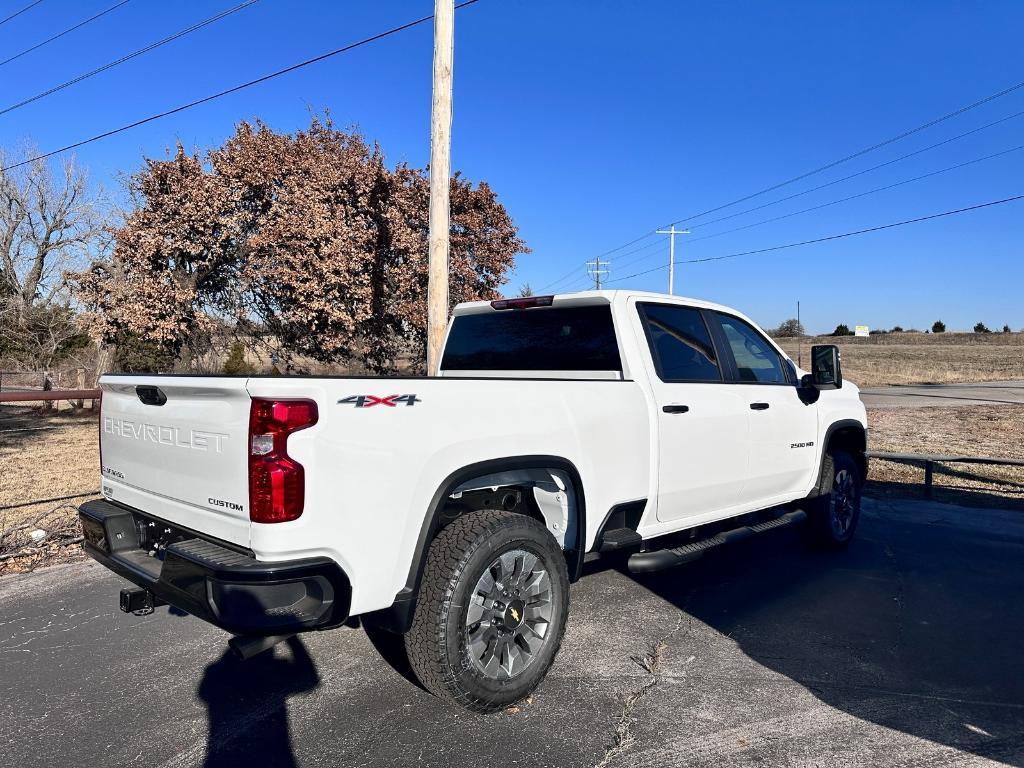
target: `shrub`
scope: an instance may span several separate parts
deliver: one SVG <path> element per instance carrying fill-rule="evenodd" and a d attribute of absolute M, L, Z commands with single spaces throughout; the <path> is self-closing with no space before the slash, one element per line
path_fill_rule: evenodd
<path fill-rule="evenodd" d="M 853 333 L 846 324 L 839 324 L 831 335 L 832 336 L 849 336 L 853 335 Z"/>
<path fill-rule="evenodd" d="M 157 342 L 142 337 L 129 331 L 119 331 L 114 338 L 114 369 L 120 372 L 131 373 L 144 373 L 167 372 L 173 370 L 176 359 L 175 353 Z"/>
<path fill-rule="evenodd" d="M 985 326 L 983 322 L 978 322 L 973 329 L 975 333 L 991 333 L 990 329 Z"/>
<path fill-rule="evenodd" d="M 904 332 L 904 330 L 901 326 L 897 325 L 891 329 L 892 334 L 893 333 L 900 333 Z"/>
<path fill-rule="evenodd" d="M 1011 333 L 1011 330 L 1008 324 L 1004 324 L 1002 331 L 1002 333 Z"/>
<path fill-rule="evenodd" d="M 804 326 L 795 318 L 791 318 L 786 320 L 776 328 L 770 331 L 770 335 L 780 338 L 805 336 Z"/>
<path fill-rule="evenodd" d="M 931 329 L 933 333 L 942 333 L 946 331 L 946 325 L 940 320 L 936 320 L 933 324 Z"/>
<path fill-rule="evenodd" d="M 254 373 L 255 369 L 245 358 L 245 348 L 241 341 L 236 341 L 232 346 L 228 357 L 223 368 L 223 373 L 227 375 L 245 375 Z"/>

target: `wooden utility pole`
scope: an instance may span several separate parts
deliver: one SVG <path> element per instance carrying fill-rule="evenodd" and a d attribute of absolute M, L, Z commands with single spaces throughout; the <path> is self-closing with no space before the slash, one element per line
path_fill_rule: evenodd
<path fill-rule="evenodd" d="M 797 325 L 798 347 L 798 366 L 802 368 L 802 344 L 803 330 L 800 319 L 800 302 L 798 299 L 797 304 Z"/>
<path fill-rule="evenodd" d="M 676 230 L 673 223 L 668 230 L 662 229 L 656 230 L 656 234 L 668 234 L 670 237 L 670 251 L 668 269 L 668 291 L 669 295 L 674 295 L 675 250 L 675 236 L 678 234 L 688 234 L 691 232 L 687 229 L 681 230 Z"/>
<path fill-rule="evenodd" d="M 427 375 L 437 375 L 448 316 L 449 302 L 448 273 L 449 266 L 450 196 L 450 162 L 451 138 L 454 0 L 435 0 L 430 172 L 429 233 L 429 267 L 427 309 Z"/>
<path fill-rule="evenodd" d="M 601 282 L 603 276 L 609 274 L 610 270 L 606 268 L 610 265 L 610 262 L 596 257 L 594 260 L 587 262 L 588 273 L 595 281 L 594 290 L 601 290 L 602 285 Z"/>

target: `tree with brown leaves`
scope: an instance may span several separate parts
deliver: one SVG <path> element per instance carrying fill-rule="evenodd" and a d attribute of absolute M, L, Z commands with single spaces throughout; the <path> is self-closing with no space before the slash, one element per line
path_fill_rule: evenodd
<path fill-rule="evenodd" d="M 426 328 L 428 181 L 424 171 L 401 164 L 389 170 L 378 146 L 370 146 L 357 132 L 337 130 L 329 120 L 314 119 L 308 130 L 282 135 L 261 124 L 241 123 L 223 146 L 208 152 L 205 158 L 186 154 L 181 147 L 167 160 L 151 160 L 129 182 L 136 205 L 116 232 L 112 257 L 75 276 L 79 298 L 92 311 L 96 332 L 109 344 L 125 333 L 156 343 L 175 356 L 198 351 L 218 328 L 276 345 L 287 358 L 307 357 L 326 364 L 360 361 L 373 372 L 394 371 L 396 357 L 405 349 L 422 359 Z M 496 298 L 517 254 L 528 252 L 508 214 L 487 183 L 473 184 L 457 175 L 451 181 L 450 302 Z"/>

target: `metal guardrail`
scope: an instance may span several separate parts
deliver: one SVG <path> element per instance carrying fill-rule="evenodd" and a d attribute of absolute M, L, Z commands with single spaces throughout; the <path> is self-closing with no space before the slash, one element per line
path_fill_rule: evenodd
<path fill-rule="evenodd" d="M 21 502 L 14 504 L 0 506 L 0 511 L 4 511 L 44 504 L 95 496 L 100 496 L 100 490 L 95 490 L 86 492 L 42 499 L 36 499 L 25 502 Z"/>
<path fill-rule="evenodd" d="M 42 401 L 51 402 L 65 400 L 98 400 L 101 396 L 101 389 L 81 389 L 69 390 L 42 390 L 6 391 L 0 392 L 0 403 L 7 402 L 27 402 Z"/>
<path fill-rule="evenodd" d="M 1024 460 L 1018 459 L 956 455 L 943 455 L 892 453 L 872 451 L 866 451 L 866 457 L 876 459 L 920 466 L 924 467 L 924 492 L 926 498 L 932 498 L 933 482 L 933 476 L 936 469 L 942 473 L 945 469 L 939 465 L 950 463 L 959 463 L 1004 466 L 1024 466 Z M 993 478 L 987 478 L 972 475 L 971 478 L 1001 484 L 1015 484 Z"/>

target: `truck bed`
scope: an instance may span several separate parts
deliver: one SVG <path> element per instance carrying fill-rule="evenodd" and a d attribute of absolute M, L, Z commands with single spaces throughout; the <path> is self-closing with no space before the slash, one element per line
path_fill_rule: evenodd
<path fill-rule="evenodd" d="M 179 525 L 252 550 L 258 560 L 270 562 L 306 557 L 328 556 L 353 576 L 352 613 L 388 606 L 403 585 L 425 512 L 449 476 L 463 468 L 509 457 L 563 457 L 573 464 L 587 490 L 581 505 L 590 510 L 584 530 L 590 547 L 602 518 L 616 504 L 647 497 L 650 480 L 649 406 L 640 385 L 630 380 L 580 380 L 497 378 L 221 377 L 119 375 L 103 377 L 101 424 L 104 496 Z M 305 468 L 305 510 L 296 521 L 270 524 L 251 523 L 248 514 L 248 417 L 251 398 L 309 398 L 317 403 L 318 423 L 288 437 L 288 454 Z M 162 405 L 144 403 L 139 395 L 155 388 L 167 399 Z"/>

